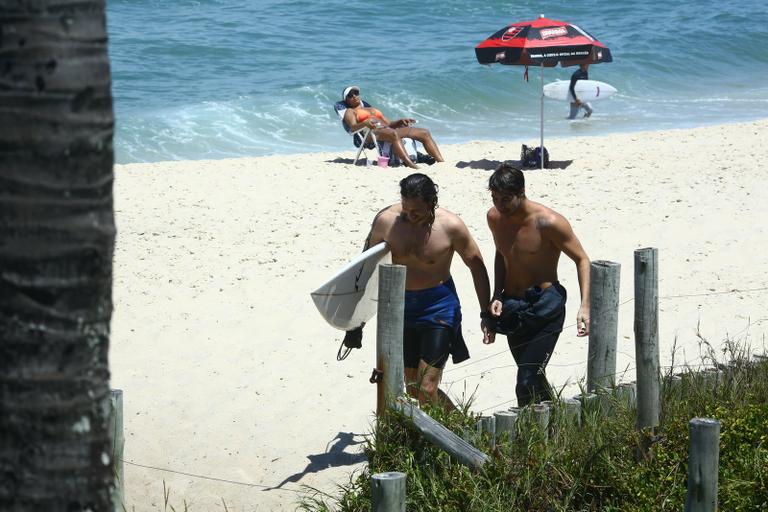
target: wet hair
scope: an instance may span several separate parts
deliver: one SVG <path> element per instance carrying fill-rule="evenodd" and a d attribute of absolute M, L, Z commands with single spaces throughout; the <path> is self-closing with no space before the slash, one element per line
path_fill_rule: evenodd
<path fill-rule="evenodd" d="M 488 185 L 488 189 L 493 192 L 509 193 L 520 196 L 523 192 L 525 187 L 525 181 L 523 172 L 507 162 L 504 162 L 496 169 L 489 179 Z"/>
<path fill-rule="evenodd" d="M 429 225 L 433 224 L 435 217 L 435 211 L 438 205 L 438 186 L 427 176 L 421 173 L 414 173 L 404 178 L 399 182 L 401 197 L 410 199 L 417 198 L 423 200 L 426 204 L 430 206 L 431 212 L 431 217 L 429 221 Z"/>

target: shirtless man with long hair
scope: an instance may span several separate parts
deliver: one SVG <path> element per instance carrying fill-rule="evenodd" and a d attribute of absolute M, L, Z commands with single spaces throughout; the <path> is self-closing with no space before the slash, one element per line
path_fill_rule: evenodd
<path fill-rule="evenodd" d="M 488 273 L 477 245 L 461 218 L 437 205 L 437 187 L 427 175 L 417 173 L 400 180 L 401 201 L 380 211 L 375 218 L 365 248 L 371 247 L 383 241 L 387 242 L 391 251 L 393 263 L 406 266 L 404 334 L 404 357 L 406 388 L 409 394 L 423 403 L 429 400 L 451 411 L 454 407 L 446 395 L 438 389 L 445 363 L 451 354 L 454 364 L 470 358 L 461 333 L 461 306 L 450 271 L 453 254 L 458 254 L 471 272 L 480 310 L 485 311 L 489 308 L 490 290 Z M 481 323 L 485 343 L 489 342 L 486 321 Z"/>

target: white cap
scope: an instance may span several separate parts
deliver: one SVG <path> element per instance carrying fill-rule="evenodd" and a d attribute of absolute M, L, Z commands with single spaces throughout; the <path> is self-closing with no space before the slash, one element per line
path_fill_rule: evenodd
<path fill-rule="evenodd" d="M 346 100 L 348 94 L 353 90 L 354 90 L 358 91 L 358 95 L 360 93 L 360 89 L 359 86 L 353 85 L 346 87 L 343 91 L 342 96 L 342 100 Z"/>

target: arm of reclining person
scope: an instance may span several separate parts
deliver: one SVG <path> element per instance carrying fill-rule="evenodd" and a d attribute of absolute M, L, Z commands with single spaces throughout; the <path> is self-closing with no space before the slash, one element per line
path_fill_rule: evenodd
<path fill-rule="evenodd" d="M 416 123 L 416 120 L 412 118 L 402 118 L 393 122 L 385 121 L 390 128 L 408 127 Z"/>

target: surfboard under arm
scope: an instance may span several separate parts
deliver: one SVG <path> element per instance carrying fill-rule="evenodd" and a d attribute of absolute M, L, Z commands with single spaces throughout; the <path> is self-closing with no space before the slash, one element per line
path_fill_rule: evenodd
<path fill-rule="evenodd" d="M 391 259 L 389 247 L 385 242 L 381 242 L 360 254 L 340 269 L 328 280 L 310 294 L 321 316 L 332 326 L 338 329 L 347 331 L 357 328 L 369 320 L 375 315 L 377 307 L 378 281 L 378 264 L 388 263 Z"/>

